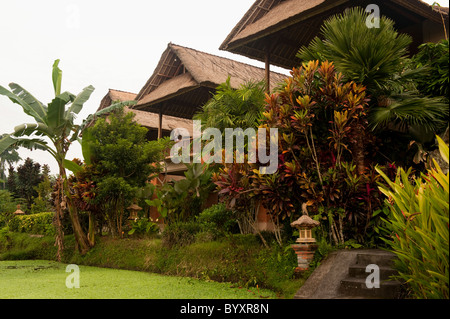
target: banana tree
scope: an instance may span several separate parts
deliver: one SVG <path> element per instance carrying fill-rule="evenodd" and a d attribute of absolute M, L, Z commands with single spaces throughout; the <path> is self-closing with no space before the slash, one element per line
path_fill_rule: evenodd
<path fill-rule="evenodd" d="M 77 95 L 67 92 L 61 92 L 62 72 L 58 65 L 60 60 L 56 60 L 53 65 L 52 79 L 55 95 L 54 99 L 46 106 L 26 90 L 16 83 L 9 83 L 10 90 L 0 86 L 0 94 L 6 96 L 14 103 L 20 105 L 25 113 L 33 118 L 36 123 L 26 123 L 15 127 L 14 132 L 3 137 L 0 141 L 0 154 L 11 145 L 44 150 L 51 154 L 58 164 L 60 179 L 59 187 L 60 199 L 56 204 L 57 222 L 62 216 L 63 209 L 67 206 L 79 252 L 84 254 L 92 247 L 80 224 L 78 213 L 73 201 L 67 180 L 66 165 L 66 158 L 70 145 L 79 138 L 80 133 L 95 117 L 121 107 L 134 104 L 134 101 L 116 103 L 88 117 L 79 125 L 73 122 L 82 109 L 84 104 L 90 97 L 94 90 L 93 86 L 86 87 Z M 61 256 L 62 248 L 62 232 L 58 231 L 56 240 L 58 244 L 58 260 Z"/>

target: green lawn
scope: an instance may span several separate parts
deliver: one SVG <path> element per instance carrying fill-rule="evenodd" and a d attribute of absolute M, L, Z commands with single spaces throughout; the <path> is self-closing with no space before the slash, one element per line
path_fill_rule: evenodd
<path fill-rule="evenodd" d="M 80 274 L 79 278 L 80 288 L 66 288 L 66 278 L 73 273 L 66 272 L 66 264 L 59 263 L 52 261 L 29 260 L 25 261 L 0 261 L 0 299 L 10 298 L 19 299 L 25 298 L 32 299 L 74 299 L 96 299 L 125 299 L 130 298 L 137 299 L 141 298 L 150 299 L 220 299 L 261 298 L 276 298 L 275 293 L 269 290 L 258 289 L 254 288 L 250 290 L 232 287 L 231 283 L 221 283 L 205 281 L 184 277 L 177 277 L 165 276 L 143 272 L 112 269 L 86 266 L 79 266 Z"/>

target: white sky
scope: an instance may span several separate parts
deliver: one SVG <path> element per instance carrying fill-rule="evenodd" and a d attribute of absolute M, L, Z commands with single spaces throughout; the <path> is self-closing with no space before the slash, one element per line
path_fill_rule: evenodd
<path fill-rule="evenodd" d="M 153 1 L 133 0 L 124 1 L 116 0 L 0 0 L 0 85 L 7 88 L 10 82 L 18 83 L 30 92 L 43 103 L 49 103 L 54 96 L 51 78 L 51 67 L 55 59 L 60 59 L 60 67 L 63 71 L 62 90 L 77 94 L 86 86 L 93 85 L 96 89 L 80 114 L 78 122 L 96 110 L 109 88 L 137 93 L 150 77 L 169 42 L 263 67 L 262 63 L 219 50 L 218 47 L 252 4 L 255 0 L 196 0 L 192 1 L 180 0 Z M 5 96 L 0 96 L 0 133 L 10 133 L 18 124 L 34 122 L 32 118 L 24 114 L 20 106 L 12 103 Z M 54 159 L 45 152 L 20 149 L 19 153 L 23 159 L 30 157 L 41 164 L 49 164 L 54 175 L 58 172 Z M 81 157 L 81 150 L 77 142 L 71 146 L 68 158 Z M 449 1 L 436 1 L 442 6 L 449 7 Z M 435 1 L 424 1 L 430 3 Z"/>

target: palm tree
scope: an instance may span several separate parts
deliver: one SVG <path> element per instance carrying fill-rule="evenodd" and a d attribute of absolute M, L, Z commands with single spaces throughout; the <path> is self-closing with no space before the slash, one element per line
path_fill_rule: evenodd
<path fill-rule="evenodd" d="M 404 34 L 400 34 L 395 30 L 393 21 L 386 17 L 380 17 L 380 28 L 367 28 L 366 23 L 368 16 L 361 7 L 348 9 L 342 14 L 336 15 L 325 21 L 321 29 L 322 40 L 318 36 L 306 47 L 301 47 L 297 55 L 302 61 L 317 60 L 323 61 L 327 60 L 333 61 L 338 71 L 342 73 L 347 80 L 365 85 L 372 100 L 369 115 L 369 124 L 373 130 L 389 128 L 403 133 L 410 133 L 419 130 L 423 132 L 435 132 L 442 129 L 447 121 L 448 111 L 448 106 L 439 99 L 420 96 L 415 88 L 414 80 L 420 74 L 427 71 L 425 68 L 409 69 L 408 47 L 411 42 L 411 36 Z"/>
<path fill-rule="evenodd" d="M 131 104 L 135 102 L 124 102 L 114 104 L 88 117 L 80 126 L 74 123 L 75 117 L 82 109 L 84 104 L 89 98 L 94 90 L 93 86 L 86 87 L 76 96 L 69 92 L 61 92 L 62 72 L 58 66 L 60 60 L 56 60 L 53 65 L 52 77 L 55 95 L 54 99 L 46 106 L 18 84 L 14 83 L 9 84 L 11 91 L 0 86 L 0 94 L 5 96 L 23 108 L 24 113 L 32 117 L 36 123 L 21 124 L 15 127 L 14 132 L 3 137 L 0 141 L 0 154 L 12 145 L 44 150 L 51 154 L 58 164 L 60 177 L 58 185 L 61 196 L 56 205 L 56 213 L 57 221 L 61 219 L 63 208 L 67 206 L 79 252 L 83 254 L 90 250 L 91 245 L 81 226 L 76 207 L 73 202 L 72 196 L 68 186 L 66 170 L 66 166 L 69 161 L 65 159 L 71 144 L 78 139 L 86 124 L 90 122 L 92 118 L 122 106 Z M 62 242 L 62 234 L 60 226 L 57 237 L 58 248 L 58 260 L 61 256 Z"/>
<path fill-rule="evenodd" d="M 264 82 L 250 82 L 243 84 L 237 89 L 232 88 L 229 77 L 226 82 L 218 86 L 215 94 L 202 108 L 194 117 L 194 120 L 201 120 L 203 128 L 217 128 L 223 132 L 227 128 L 256 128 L 258 125 L 258 121 L 261 117 L 264 109 L 265 89 Z"/>

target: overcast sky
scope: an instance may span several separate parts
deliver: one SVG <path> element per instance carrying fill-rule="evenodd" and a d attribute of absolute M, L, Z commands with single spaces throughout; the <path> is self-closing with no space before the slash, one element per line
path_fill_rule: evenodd
<path fill-rule="evenodd" d="M 100 0 L 0 0 L 0 85 L 7 87 L 10 82 L 18 83 L 44 103 L 48 103 L 54 96 L 51 78 L 51 67 L 55 59 L 61 59 L 60 66 L 63 72 L 62 90 L 77 94 L 86 86 L 93 85 L 96 89 L 80 114 L 77 123 L 97 109 L 101 100 L 110 88 L 137 93 L 150 77 L 169 42 L 241 61 L 258 66 L 264 66 L 259 62 L 218 50 L 219 46 L 255 0 L 196 0 L 192 1 L 180 0 L 152 1 L 134 0 Z M 0 95 L 0 133 L 10 133 L 18 124 L 34 122 L 32 118 L 24 114 L 20 106 L 14 104 L 4 97 Z M 41 164 L 49 164 L 54 175 L 58 172 L 56 163 L 52 157 L 44 152 L 20 149 L 20 154 L 23 159 L 30 157 Z M 69 151 L 68 158 L 81 157 L 81 150 L 76 142 Z M 442 7 L 450 5 L 448 1 L 437 1 Z M 424 1 L 430 3 L 435 1 Z"/>

